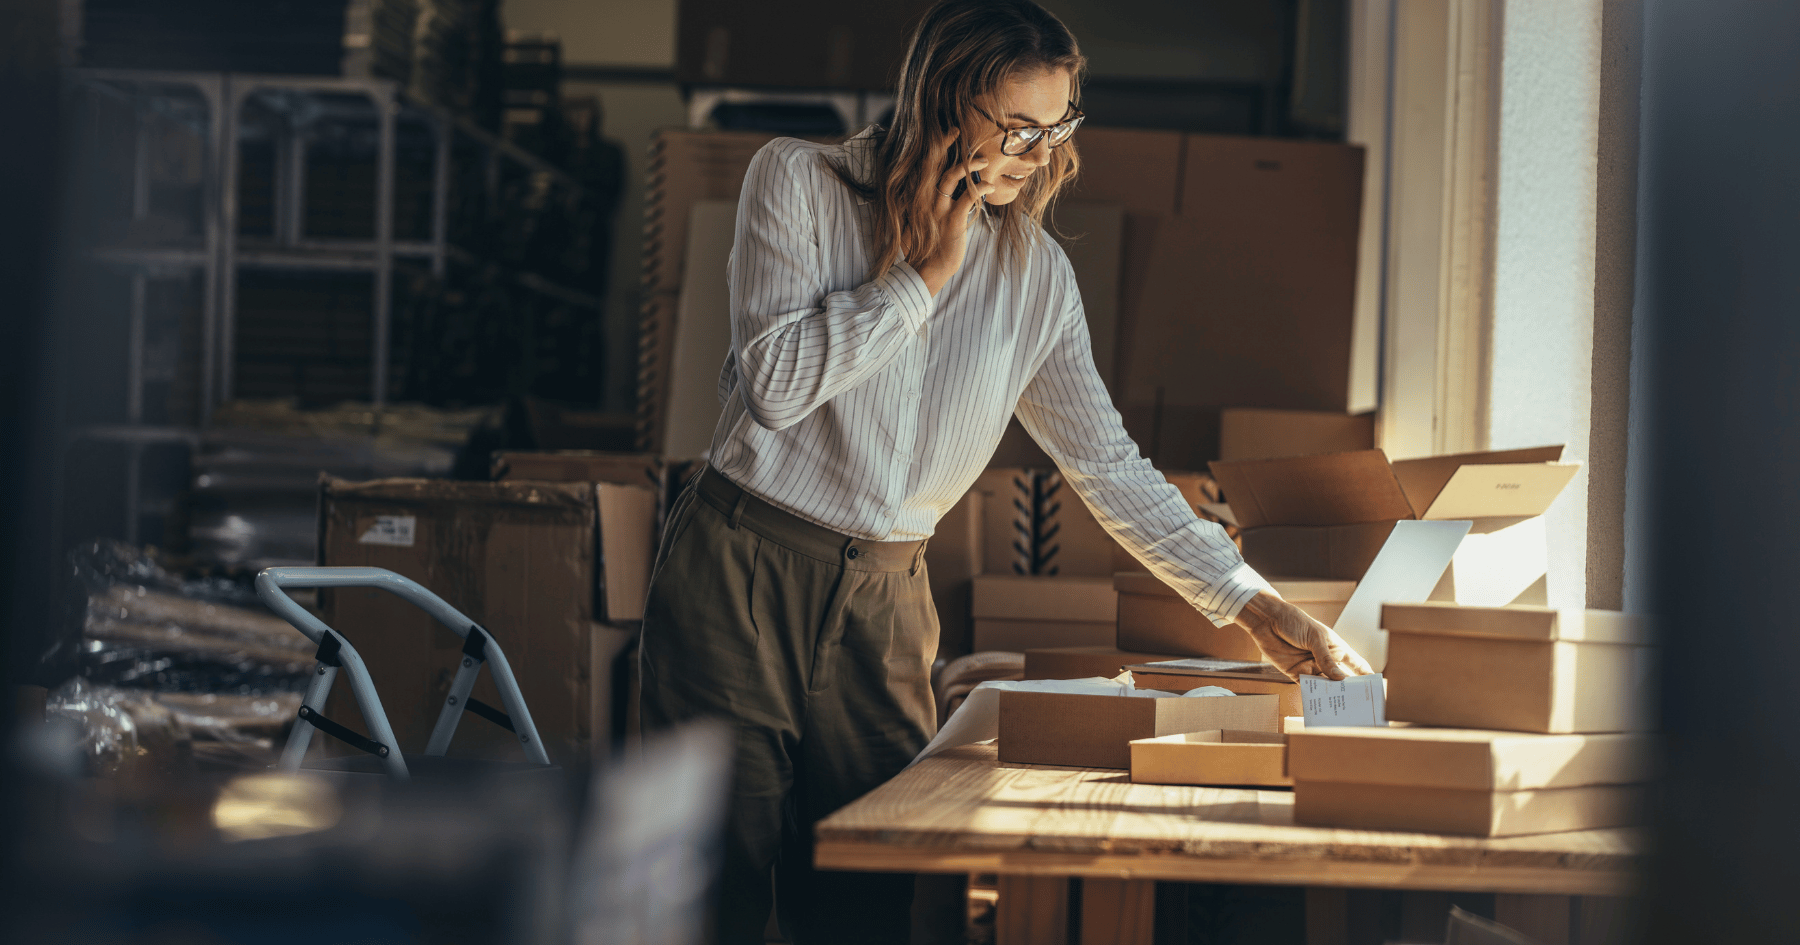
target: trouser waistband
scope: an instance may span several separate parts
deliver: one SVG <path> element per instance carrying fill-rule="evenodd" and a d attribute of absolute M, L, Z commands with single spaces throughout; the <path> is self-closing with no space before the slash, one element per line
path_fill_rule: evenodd
<path fill-rule="evenodd" d="M 866 571 L 904 571 L 916 569 L 927 541 L 875 541 L 847 536 L 806 520 L 750 493 L 709 467 L 701 473 L 695 487 L 699 497 L 728 519 L 733 527 L 747 527 L 768 539 L 796 552 L 828 562 L 841 562 L 845 568 Z"/>

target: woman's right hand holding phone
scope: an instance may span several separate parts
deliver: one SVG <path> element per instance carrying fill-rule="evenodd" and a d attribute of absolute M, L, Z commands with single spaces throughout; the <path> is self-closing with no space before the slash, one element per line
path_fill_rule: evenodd
<path fill-rule="evenodd" d="M 933 200 L 941 238 L 936 251 L 927 258 L 911 263 L 935 297 L 959 268 L 966 252 L 969 226 L 982 199 L 995 189 L 992 183 L 978 181 L 975 173 L 988 165 L 988 160 L 975 153 L 965 160 L 958 161 L 952 148 L 959 135 L 958 129 L 950 129 L 934 145 L 935 153 L 940 155 L 936 172 L 936 196 L 925 195 Z"/>

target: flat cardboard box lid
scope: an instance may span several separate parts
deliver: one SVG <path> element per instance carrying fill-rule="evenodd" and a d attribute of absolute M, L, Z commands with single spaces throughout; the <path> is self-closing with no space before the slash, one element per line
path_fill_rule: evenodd
<path fill-rule="evenodd" d="M 1651 779 L 1652 738 L 1643 734 L 1581 734 L 1549 735 L 1466 729 L 1410 727 L 1311 729 L 1290 734 L 1290 773 L 1295 780 L 1491 791 L 1527 790 L 1641 782 Z"/>
<path fill-rule="evenodd" d="M 1265 578 L 1278 595 L 1289 601 L 1324 602 L 1349 601 L 1358 582 L 1307 578 Z M 1147 572 L 1117 572 L 1113 578 L 1113 585 L 1118 593 L 1145 596 L 1177 598 L 1179 593 L 1155 576 Z"/>
<path fill-rule="evenodd" d="M 1103 577 L 1022 576 L 1016 575 L 980 575 L 973 578 L 972 613 L 974 618 L 1063 621 L 1068 622 L 1115 622 L 1117 617 L 1117 595 L 1111 579 Z"/>
<path fill-rule="evenodd" d="M 1579 471 L 1579 464 L 1560 464 L 1561 445 L 1528 449 L 1459 454 L 1390 462 L 1380 449 L 1299 457 L 1211 463 L 1211 467 L 1239 527 L 1254 528 L 1270 525 L 1334 526 L 1403 519 L 1451 520 L 1504 517 L 1532 517 L 1543 513 Z"/>
<path fill-rule="evenodd" d="M 1429 602 L 1412 604 L 1384 604 L 1382 614 L 1382 627 L 1392 633 L 1413 633 L 1555 642 L 1561 641 L 1634 645 L 1652 644 L 1647 620 L 1639 616 L 1600 610 L 1559 610 L 1547 607 L 1520 605 L 1497 607 L 1462 606 L 1451 602 Z"/>

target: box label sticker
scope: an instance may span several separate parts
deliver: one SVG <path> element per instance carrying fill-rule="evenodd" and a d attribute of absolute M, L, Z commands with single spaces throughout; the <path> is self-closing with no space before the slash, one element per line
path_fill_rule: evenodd
<path fill-rule="evenodd" d="M 376 516 L 375 522 L 361 534 L 358 540 L 358 544 L 404 547 L 413 547 L 415 540 L 416 516 Z"/>
<path fill-rule="evenodd" d="M 1324 677 L 1303 675 L 1300 681 L 1305 727 L 1385 726 L 1385 686 L 1381 674 L 1371 674 L 1335 681 Z"/>

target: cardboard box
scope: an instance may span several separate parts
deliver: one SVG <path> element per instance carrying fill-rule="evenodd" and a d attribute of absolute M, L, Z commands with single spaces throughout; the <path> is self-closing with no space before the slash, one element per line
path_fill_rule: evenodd
<path fill-rule="evenodd" d="M 1309 730 L 1290 734 L 1289 771 L 1295 782 L 1295 818 L 1298 823 L 1371 829 L 1415 830 L 1483 836 L 1503 836 L 1620 826 L 1639 822 L 1644 782 L 1651 777 L 1651 739 L 1641 735 L 1537 735 L 1477 730 L 1400 727 L 1389 728 Z"/>
<path fill-rule="evenodd" d="M 1293 782 L 1287 773 L 1287 735 L 1260 731 L 1210 730 L 1134 740 L 1130 744 L 1131 779 L 1134 783 L 1274 787 L 1290 786 Z"/>
<path fill-rule="evenodd" d="M 1183 136 L 1175 212 L 1157 223 L 1143 260 L 1141 281 L 1128 278 L 1120 376 L 1123 403 L 1212 408 L 1249 406 L 1348 413 L 1373 407 L 1351 391 L 1351 353 L 1364 160 L 1362 148 L 1343 144 L 1207 135 Z M 1084 181 L 1100 175 L 1098 166 L 1084 161 Z M 1149 158 L 1148 153 L 1132 166 L 1139 169 Z"/>
<path fill-rule="evenodd" d="M 1233 623 L 1219 628 L 1166 584 L 1147 572 L 1120 572 L 1113 577 L 1118 594 L 1117 644 L 1120 649 L 1175 653 L 1185 656 L 1205 656 L 1261 662 L 1262 654 L 1244 630 Z M 1354 590 L 1355 581 L 1270 580 L 1276 592 L 1328 626 L 1333 625 Z"/>
<path fill-rule="evenodd" d="M 1249 408 L 1231 408 L 1221 411 L 1219 459 L 1223 461 L 1276 458 L 1367 450 L 1375 447 L 1373 412 L 1350 415 L 1339 413 Z"/>
<path fill-rule="evenodd" d="M 708 455 L 722 410 L 719 392 L 720 369 L 731 349 L 731 326 L 728 270 L 735 234 L 737 199 L 698 199 L 691 205 L 677 308 L 668 396 L 663 419 L 663 452 L 670 457 L 688 458 Z"/>
<path fill-rule="evenodd" d="M 1146 654 L 1120 650 L 1110 646 L 1078 646 L 1080 647 L 1036 648 L 1026 650 L 1024 679 L 1076 679 L 1096 677 L 1114 678 L 1128 665 L 1146 663 L 1175 658 L 1170 656 Z M 1139 684 L 1139 688 L 1164 688 Z"/>
<path fill-rule="evenodd" d="M 1202 686 L 1218 686 L 1242 695 L 1276 695 L 1280 701 L 1280 711 L 1283 716 L 1304 717 L 1303 702 L 1299 685 L 1267 664 L 1264 671 L 1230 671 L 1210 670 L 1178 665 L 1156 665 L 1157 660 L 1127 665 L 1138 688 L 1183 692 Z"/>
<path fill-rule="evenodd" d="M 601 483 L 477 482 L 402 479 L 355 483 L 328 478 L 320 488 L 320 563 L 387 568 L 417 581 L 481 624 L 504 650 L 551 758 L 564 765 L 581 759 L 607 724 L 594 689 L 607 683 L 611 667 L 594 665 L 616 651 L 616 643 L 594 619 L 596 613 L 629 613 L 640 619 L 649 566 L 655 494 L 647 487 Z M 455 671 L 462 640 L 414 606 L 373 588 L 322 591 L 319 602 L 326 622 L 352 642 L 363 656 L 404 753 L 422 751 Z M 451 749 L 456 756 L 516 758 L 518 751 L 513 735 L 478 718 L 463 720 Z M 335 686 L 326 714 L 355 727 L 360 716 L 345 685 Z M 483 672 L 473 695 L 492 705 L 501 704 L 489 672 Z"/>
<path fill-rule="evenodd" d="M 983 560 L 982 527 L 983 493 L 972 489 L 940 519 L 925 551 L 925 561 L 929 584 L 940 627 L 938 656 L 949 660 L 973 651 L 972 608 L 973 579 L 981 573 Z"/>
<path fill-rule="evenodd" d="M 1394 521 L 1317 527 L 1295 526 L 1267 526 L 1240 532 L 1242 553 L 1246 562 L 1259 573 L 1296 575 L 1319 579 L 1359 581 L 1393 533 Z"/>
<path fill-rule="evenodd" d="M 1275 732 L 1279 730 L 1278 700 L 1272 696 L 1188 697 L 1171 696 L 1156 698 L 1011 691 L 999 693 L 999 761 L 1009 763 L 1129 769 L 1131 740 L 1211 729 Z"/>
<path fill-rule="evenodd" d="M 546 482 L 603 482 L 643 486 L 661 491 L 665 482 L 665 466 L 661 457 L 654 454 L 589 451 L 540 451 L 534 452 L 500 451 L 492 457 L 492 478 L 496 480 L 522 480 Z"/>
<path fill-rule="evenodd" d="M 1651 728 L 1648 690 L 1653 652 L 1644 620 L 1626 615 L 1599 611 L 1559 611 L 1542 607 L 1468 607 L 1438 602 L 1412 605 L 1385 604 L 1381 620 L 1389 635 L 1387 675 L 1390 685 L 1389 715 L 1392 719 L 1425 724 L 1546 733 L 1642 732 Z"/>
<path fill-rule="evenodd" d="M 1056 646 L 1105 646 L 1113 641 L 1118 598 L 1110 580 L 1101 578 L 985 574 L 973 579 L 973 648 L 976 652 L 991 650 L 1013 651 Z"/>
<path fill-rule="evenodd" d="M 891 91 L 913 28 L 929 4 L 921 0 L 901 0 L 895 3 L 846 5 L 818 0 L 788 0 L 774 17 L 757 7 L 721 0 L 684 0 L 679 6 L 676 27 L 676 77 L 683 85 Z"/>
<path fill-rule="evenodd" d="M 1311 533 L 1292 528 L 1265 540 L 1256 530 L 1272 526 L 1342 527 L 1406 520 L 1469 520 L 1474 523 L 1433 597 L 1468 604 L 1544 603 L 1547 556 L 1541 516 L 1580 469 L 1577 463 L 1560 463 L 1561 446 L 1462 454 L 1389 462 L 1380 450 L 1275 459 L 1217 462 L 1211 466 L 1237 523 L 1244 529 L 1244 542 L 1267 567 L 1293 574 L 1296 568 L 1346 573 L 1362 560 L 1373 538 L 1373 529 Z"/>

